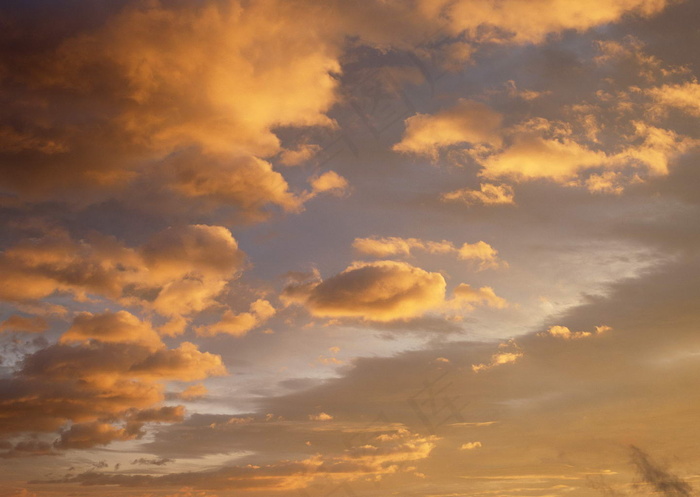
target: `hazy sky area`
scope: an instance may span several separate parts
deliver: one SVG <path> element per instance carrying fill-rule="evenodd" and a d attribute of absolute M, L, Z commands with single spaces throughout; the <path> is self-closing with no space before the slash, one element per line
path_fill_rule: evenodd
<path fill-rule="evenodd" d="M 700 490 L 700 85 L 700 1 L 694 0 L 62 0 L 0 1 L 0 497 L 632 497 L 692 497 Z"/>

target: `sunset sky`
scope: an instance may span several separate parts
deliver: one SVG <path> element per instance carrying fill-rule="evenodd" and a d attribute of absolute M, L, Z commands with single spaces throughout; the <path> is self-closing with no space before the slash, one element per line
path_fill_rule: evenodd
<path fill-rule="evenodd" d="M 0 7 L 0 497 L 616 497 L 653 495 L 691 497 L 700 486 L 700 330 L 700 0 L 5 0 Z"/>

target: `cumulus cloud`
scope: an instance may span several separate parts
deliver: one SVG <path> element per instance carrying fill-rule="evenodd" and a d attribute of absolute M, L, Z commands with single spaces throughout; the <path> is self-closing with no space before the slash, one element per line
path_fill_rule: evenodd
<path fill-rule="evenodd" d="M 333 416 L 330 415 L 324 412 L 322 412 L 318 414 L 313 414 L 308 416 L 309 420 L 314 421 L 330 421 L 334 419 Z"/>
<path fill-rule="evenodd" d="M 504 365 L 514 363 L 523 357 L 523 353 L 518 345 L 514 341 L 510 341 L 499 344 L 499 351 L 491 356 L 490 362 L 477 364 L 472 364 L 471 368 L 474 373 L 478 373 L 492 369 Z"/>
<path fill-rule="evenodd" d="M 418 114 L 405 120 L 406 128 L 402 140 L 392 148 L 396 151 L 427 155 L 437 160 L 439 149 L 457 144 L 468 143 L 472 145 L 485 144 L 495 147 L 499 146 L 501 142 L 500 132 L 502 116 L 489 108 L 485 104 L 461 98 L 454 107 L 440 111 L 432 115 Z"/>
<path fill-rule="evenodd" d="M 269 301 L 262 299 L 258 299 L 252 303 L 248 312 L 236 314 L 229 309 L 225 312 L 220 321 L 210 325 L 197 327 L 195 332 L 201 336 L 213 336 L 219 334 L 226 334 L 239 337 L 246 335 L 251 330 L 259 326 L 276 314 L 276 310 Z"/>
<path fill-rule="evenodd" d="M 408 320 L 418 318 L 430 312 L 446 313 L 470 311 L 480 304 L 502 309 L 508 303 L 494 293 L 493 289 L 486 287 L 475 290 L 464 283 L 455 288 L 453 299 L 446 299 L 446 281 L 440 273 L 429 272 L 404 262 L 384 260 L 371 262 L 355 262 L 340 273 L 325 280 L 315 277 L 309 280 L 291 283 L 284 289 L 281 298 L 287 304 L 300 304 L 305 306 L 312 315 L 320 317 L 354 317 L 369 321 L 388 323 L 397 320 Z"/>
<path fill-rule="evenodd" d="M 57 293 L 66 293 L 78 300 L 85 300 L 90 296 L 98 296 L 124 304 L 138 305 L 145 309 L 153 310 L 164 316 L 176 318 L 198 312 L 213 304 L 214 300 L 243 267 L 244 255 L 238 248 L 236 241 L 227 229 L 219 226 L 190 225 L 165 230 L 156 234 L 141 247 L 129 248 L 113 238 L 96 235 L 86 240 L 75 240 L 63 232 L 49 233 L 41 238 L 24 240 L 0 254 L 0 267 L 6 276 L 0 299 L 12 302 L 39 300 Z"/>
<path fill-rule="evenodd" d="M 596 327 L 594 332 L 579 331 L 573 332 L 566 326 L 555 325 L 548 328 L 546 332 L 540 334 L 540 336 L 546 336 L 548 335 L 556 338 L 560 338 L 566 340 L 573 340 L 591 337 L 591 336 L 603 333 L 611 330 L 612 328 L 604 325 Z"/>
<path fill-rule="evenodd" d="M 30 64 L 4 54 L 3 73 L 12 75 L 12 84 L 26 88 L 13 98 L 7 96 L 0 133 L 8 139 L 2 151 L 5 174 L 0 175 L 4 186 L 36 197 L 63 195 L 79 184 L 99 189 L 123 188 L 149 172 L 153 165 L 166 158 L 160 185 L 173 191 L 184 200 L 192 199 L 212 205 L 232 205 L 257 217 L 261 206 L 272 203 L 290 211 L 299 208 L 300 200 L 289 192 L 287 182 L 263 159 L 281 152 L 280 141 L 272 129 L 279 126 L 332 126 L 326 113 L 336 100 L 339 49 L 334 35 L 323 25 L 306 23 L 308 28 L 300 31 L 281 5 L 268 6 L 230 1 L 196 5 L 171 5 L 128 2 L 102 25 L 77 32 L 67 30 L 51 33 L 58 38 L 50 46 L 34 45 Z M 56 94 L 69 96 L 68 107 L 80 108 L 85 118 L 80 124 L 65 114 L 66 100 Z M 63 173 L 59 179 L 50 173 L 57 166 Z M 312 9 L 301 9 L 302 16 L 313 17 Z M 11 117 L 22 115 L 21 123 Z M 40 22 L 34 29 L 45 29 Z"/>
<path fill-rule="evenodd" d="M 658 106 L 658 112 L 663 113 L 667 112 L 671 108 L 675 108 L 687 113 L 692 116 L 700 117 L 700 85 L 696 82 L 687 82 L 679 84 L 668 84 L 646 90 L 647 95 L 651 97 Z"/>
<path fill-rule="evenodd" d="M 334 171 L 328 171 L 316 177 L 310 179 L 310 183 L 314 194 L 326 192 L 329 192 L 335 195 L 340 196 L 346 193 L 349 187 L 348 181 Z"/>
<path fill-rule="evenodd" d="M 482 287 L 478 289 L 472 288 L 470 285 L 462 283 L 454 289 L 454 301 L 459 305 L 475 306 L 476 305 L 487 305 L 487 306 L 500 309 L 504 308 L 508 305 L 506 300 L 498 296 L 491 287 Z"/>
<path fill-rule="evenodd" d="M 116 440 L 128 440 L 142 436 L 141 428 L 144 423 L 182 421 L 183 407 L 154 407 L 163 401 L 164 380 L 192 381 L 227 373 L 220 356 L 201 351 L 193 344 L 184 342 L 174 349 L 167 348 L 147 323 L 139 323 L 134 316 L 122 311 L 113 315 L 106 313 L 96 316 L 85 313 L 77 316 L 74 324 L 60 341 L 25 357 L 21 367 L 14 377 L 0 380 L 0 394 L 5 413 L 0 424 L 0 432 L 7 434 L 30 431 L 54 431 L 69 422 L 73 423 L 62 435 L 59 448 L 83 448 Z"/>
<path fill-rule="evenodd" d="M 28 317 L 17 315 L 12 315 L 0 323 L 0 332 L 6 332 L 4 331 L 15 332 L 38 333 L 45 332 L 48 328 L 48 324 L 45 319 L 38 316 Z"/>
<path fill-rule="evenodd" d="M 72 325 L 60 338 L 61 343 L 81 342 L 86 343 L 91 340 L 95 340 L 106 343 L 130 343 L 139 344 L 149 348 L 156 349 L 163 346 L 162 340 L 148 322 L 142 321 L 132 314 L 123 310 L 112 313 L 108 312 L 96 315 L 86 312 L 80 313 L 75 317 Z"/>
<path fill-rule="evenodd" d="M 175 397 L 183 400 L 189 401 L 198 399 L 206 396 L 209 390 L 202 384 L 195 384 L 197 385 L 192 385 L 186 388 L 182 391 L 176 394 L 175 393 Z"/>
<path fill-rule="evenodd" d="M 477 441 L 475 442 L 470 442 L 463 444 L 460 446 L 460 450 L 473 450 L 479 448 L 483 447 L 482 446 L 481 442 Z"/>
<path fill-rule="evenodd" d="M 470 155 L 481 168 L 479 175 L 486 180 L 521 182 L 544 179 L 568 186 L 585 186 L 591 191 L 601 193 L 620 193 L 624 184 L 642 180 L 640 175 L 655 176 L 668 176 L 671 162 L 698 145 L 698 140 L 639 120 L 631 120 L 632 133 L 620 134 L 620 141 L 614 150 L 605 150 L 598 146 L 591 146 L 575 135 L 568 124 L 543 118 L 533 118 L 502 130 L 503 145 L 481 150 Z M 500 204 L 513 203 L 512 189 L 506 185 L 497 186 L 486 183 L 481 185 L 480 191 L 467 189 L 450 192 L 442 195 L 442 200 L 457 200 L 467 203 Z M 435 141 L 430 153 L 437 157 L 438 150 L 454 143 Z M 632 171 L 635 173 L 622 176 L 621 171 Z M 423 153 L 417 148 L 408 152 Z"/>
<path fill-rule="evenodd" d="M 269 205 L 275 205 L 288 212 L 296 212 L 302 209 L 304 199 L 290 191 L 288 183 L 281 174 L 273 170 L 272 165 L 265 160 L 254 157 L 223 157 L 207 155 L 195 150 L 187 150 L 162 162 L 153 181 L 165 181 L 165 186 L 169 191 L 174 192 L 207 210 L 213 210 L 221 206 L 235 207 L 244 214 L 247 219 L 259 220 L 268 216 L 264 208 Z"/>
<path fill-rule="evenodd" d="M 465 188 L 443 193 L 440 198 L 445 201 L 454 201 L 464 203 L 468 205 L 475 205 L 479 204 L 486 205 L 515 205 L 513 188 L 509 185 L 503 184 L 499 185 L 488 183 L 481 183 L 479 190 Z"/>
<path fill-rule="evenodd" d="M 356 238 L 353 243 L 354 249 L 363 254 L 381 258 L 396 256 L 410 256 L 413 250 L 419 250 L 434 254 L 448 254 L 453 255 L 462 260 L 470 260 L 478 264 L 479 269 L 496 268 L 508 265 L 498 258 L 498 252 L 488 243 L 481 241 L 474 243 L 465 243 L 459 247 L 455 246 L 452 242 L 444 240 L 439 242 L 433 241 L 427 241 L 415 238 L 387 237 L 370 237 L 368 238 Z"/>
<path fill-rule="evenodd" d="M 403 262 L 387 261 L 368 262 L 356 262 L 339 274 L 322 281 L 311 281 L 287 286 L 282 295 L 284 302 L 302 304 L 314 315 L 321 317 L 358 317 L 371 321 L 387 321 L 417 317 L 443 305 L 446 285 L 444 278 L 438 273 L 431 273 Z"/>

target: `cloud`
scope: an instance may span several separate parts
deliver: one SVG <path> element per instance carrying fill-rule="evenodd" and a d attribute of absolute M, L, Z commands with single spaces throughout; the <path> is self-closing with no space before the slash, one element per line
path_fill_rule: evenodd
<path fill-rule="evenodd" d="M 74 240 L 64 232 L 50 232 L 41 238 L 24 240 L 0 254 L 0 266 L 6 276 L 0 299 L 12 302 L 39 300 L 57 293 L 67 293 L 80 302 L 94 295 L 123 304 L 137 305 L 169 317 L 185 316 L 201 311 L 214 303 L 214 299 L 224 290 L 228 281 L 236 276 L 243 266 L 244 255 L 229 231 L 221 226 L 190 225 L 166 229 L 156 234 L 141 247 L 129 248 L 113 238 L 97 235 L 85 240 Z"/>
<path fill-rule="evenodd" d="M 595 332 L 586 332 L 582 331 L 572 332 L 568 327 L 557 325 L 549 327 L 546 333 L 541 333 L 540 336 L 546 336 L 548 335 L 556 338 L 560 338 L 566 340 L 573 340 L 590 337 L 594 335 L 603 333 L 612 329 L 611 327 L 603 325 L 604 326 L 596 326 Z"/>
<path fill-rule="evenodd" d="M 472 371 L 476 373 L 494 368 L 502 365 L 514 363 L 523 356 L 523 352 L 500 352 L 491 356 L 491 361 L 488 363 L 476 364 L 472 365 Z"/>
<path fill-rule="evenodd" d="M 304 488 L 315 481 L 329 480 L 336 483 L 349 482 L 362 478 L 378 478 L 382 476 L 416 470 L 402 464 L 426 459 L 435 447 L 436 437 L 426 437 L 415 434 L 405 429 L 386 430 L 370 439 L 365 445 L 349 447 L 341 452 L 314 455 L 304 459 L 279 461 L 271 464 L 255 464 L 223 466 L 216 470 L 196 472 L 174 473 L 158 476 L 101 473 L 92 471 L 52 481 L 36 481 L 32 483 L 80 483 L 84 485 L 118 485 L 127 487 L 140 486 L 148 487 L 181 486 L 185 485 L 200 489 L 277 490 L 292 490 Z"/>
<path fill-rule="evenodd" d="M 48 323 L 42 318 L 38 316 L 28 317 L 17 315 L 13 315 L 0 323 L 0 332 L 15 332 L 38 333 L 42 333 L 48 329 Z"/>
<path fill-rule="evenodd" d="M 470 442 L 463 444 L 460 446 L 460 450 L 473 450 L 479 448 L 483 447 L 482 446 L 481 442 L 477 441 L 475 442 Z"/>
<path fill-rule="evenodd" d="M 445 201 L 452 201 L 461 202 L 470 205 L 475 205 L 479 204 L 488 205 L 515 205 L 513 189 L 511 186 L 505 184 L 497 185 L 489 183 L 481 183 L 479 190 L 464 188 L 441 194 L 441 199 Z"/>
<path fill-rule="evenodd" d="M 385 261 L 378 261 L 369 263 L 356 262 L 337 275 L 322 281 L 311 281 L 287 286 L 282 295 L 283 300 L 288 303 L 303 304 L 314 316 L 325 317 L 358 317 L 371 321 L 387 321 L 417 317 L 443 304 L 446 284 L 444 278 L 438 273 L 431 273 L 403 262 Z"/>
<path fill-rule="evenodd" d="M 225 312 L 220 321 L 210 325 L 197 327 L 195 332 L 200 336 L 213 336 L 219 334 L 226 334 L 238 337 L 244 336 L 251 330 L 259 326 L 275 315 L 276 311 L 269 301 L 262 299 L 258 299 L 251 304 L 249 312 L 236 314 L 229 310 Z"/>
<path fill-rule="evenodd" d="M 62 433 L 60 438 L 55 445 L 58 449 L 85 449 L 93 447 L 97 445 L 107 445 L 114 441 L 122 441 L 135 439 L 138 435 L 137 433 L 131 433 L 127 430 L 123 428 L 116 428 L 110 424 L 97 422 L 73 424 L 67 431 Z"/>
<path fill-rule="evenodd" d="M 105 343 L 130 343 L 139 344 L 152 349 L 156 349 L 163 346 L 162 340 L 149 323 L 142 321 L 132 314 L 123 310 L 112 313 L 108 312 L 96 315 L 86 312 L 79 313 L 74 319 L 72 326 L 61 336 L 60 343 L 82 342 L 86 343 L 92 340 L 96 340 Z"/>
<path fill-rule="evenodd" d="M 591 146 L 575 135 L 570 125 L 564 122 L 538 118 L 533 118 L 501 130 L 504 144 L 499 143 L 492 147 L 468 151 L 470 156 L 481 168 L 479 176 L 487 180 L 522 182 L 544 179 L 567 186 L 586 186 L 590 191 L 600 193 L 621 193 L 624 184 L 643 181 L 640 175 L 655 176 L 665 176 L 669 174 L 669 166 L 674 160 L 698 145 L 698 140 L 639 120 L 631 120 L 632 133 L 620 134 L 619 141 L 614 150 L 605 150 L 599 146 Z M 479 203 L 490 204 L 513 203 L 512 188 L 506 185 L 497 186 L 487 183 L 481 183 L 480 191 L 465 189 L 442 194 L 442 200 L 457 200 L 470 204 Z M 428 151 L 437 160 L 439 150 L 458 142 L 434 141 Z M 419 148 L 403 150 L 414 153 L 426 153 Z"/>
<path fill-rule="evenodd" d="M 331 75 L 339 72 L 337 38 L 322 25 L 307 23 L 307 29 L 300 30 L 275 1 L 274 17 L 267 6 L 231 1 L 190 5 L 171 5 L 128 2 L 99 26 L 90 26 L 81 31 L 53 30 L 53 44 L 28 46 L 27 60 L 4 56 L 4 68 L 15 86 L 15 98 L 6 98 L 7 108 L 1 116 L 0 134 L 8 139 L 3 154 L 5 173 L 1 175 L 4 186 L 35 197 L 64 196 L 77 186 L 89 185 L 99 190 L 122 189 L 147 172 L 147 166 L 185 151 L 191 165 L 175 165 L 175 180 L 166 182 L 184 199 L 205 199 L 256 211 L 265 203 L 277 204 L 286 209 L 297 209 L 300 201 L 287 192 L 287 182 L 262 159 L 273 156 L 282 149 L 273 128 L 280 126 L 330 126 L 334 123 L 325 114 L 336 101 L 337 80 Z M 85 120 L 73 122 L 64 108 L 80 108 Z M 312 17 L 314 9 L 301 8 L 302 17 Z M 51 174 L 54 166 L 62 168 L 60 179 Z M 246 191 L 238 187 L 241 180 L 254 187 Z M 22 163 L 21 174 L 10 173 L 18 163 Z M 47 29 L 38 21 L 31 32 Z M 22 116 L 21 122 L 13 121 L 12 116 Z M 17 21 L 16 30 L 27 29 Z"/>
<path fill-rule="evenodd" d="M 405 120 L 406 128 L 402 140 L 393 147 L 394 151 L 427 155 L 437 160 L 439 149 L 453 145 L 467 143 L 474 145 L 484 144 L 496 147 L 500 146 L 502 140 L 500 135 L 502 116 L 489 108 L 485 104 L 461 98 L 454 107 L 440 111 L 432 115 L 418 114 Z"/>
<path fill-rule="evenodd" d="M 528 43 L 542 42 L 547 34 L 567 30 L 584 31 L 597 25 L 616 22 L 625 14 L 632 13 L 642 16 L 650 16 L 659 12 L 665 7 L 667 2 L 660 0 L 628 0 L 614 3 L 598 0 L 585 6 L 571 3 L 564 0 L 539 0 L 526 6 L 515 0 L 508 0 L 500 4 L 494 4 L 486 0 L 449 2 L 445 0 L 428 3 L 430 9 L 436 12 L 444 9 L 453 30 L 465 30 L 472 36 L 483 41 Z"/>
<path fill-rule="evenodd" d="M 328 192 L 338 196 L 342 196 L 347 192 L 349 185 L 347 180 L 333 171 L 328 171 L 320 175 L 311 179 L 310 183 L 314 194 Z"/>
<path fill-rule="evenodd" d="M 270 163 L 262 159 L 254 157 L 224 157 L 209 155 L 197 150 L 189 149 L 169 158 L 162 162 L 155 178 L 147 178 L 156 182 L 165 180 L 165 188 L 200 206 L 200 210 L 211 211 L 223 206 L 238 208 L 247 220 L 261 220 L 267 217 L 266 206 L 275 205 L 288 212 L 299 212 L 302 208 L 304 199 L 292 193 L 286 180 L 280 173 L 274 171 Z"/>
<path fill-rule="evenodd" d="M 482 287 L 478 289 L 474 289 L 468 284 L 463 283 L 454 288 L 454 300 L 456 304 L 463 306 L 465 305 L 469 307 L 477 305 L 486 305 L 490 307 L 501 309 L 507 307 L 507 301 L 501 297 L 497 296 L 491 287 Z"/>
<path fill-rule="evenodd" d="M 646 94 L 650 96 L 658 106 L 658 112 L 665 113 L 671 108 L 678 109 L 692 116 L 700 117 L 700 85 L 696 82 L 687 82 L 679 84 L 668 84 L 646 90 Z"/>
<path fill-rule="evenodd" d="M 170 350 L 160 340 L 147 323 L 139 323 L 137 319 L 123 310 L 112 315 L 106 313 L 95 316 L 84 313 L 77 316 L 74 324 L 60 341 L 26 356 L 20 368 L 13 377 L 0 380 L 0 395 L 4 411 L 0 426 L 0 432 L 7 434 L 22 432 L 45 432 L 57 430 L 69 422 L 74 422 L 62 435 L 59 448 L 83 448 L 116 440 L 127 440 L 141 437 L 144 423 L 181 421 L 184 414 L 183 407 L 154 407 L 163 401 L 164 380 L 192 381 L 227 373 L 220 356 L 200 351 L 193 343 L 185 342 Z"/>
<path fill-rule="evenodd" d="M 333 416 L 330 415 L 324 412 L 314 415 L 310 415 L 308 416 L 309 420 L 314 421 L 330 421 L 334 419 Z"/>
<path fill-rule="evenodd" d="M 45 441 L 34 439 L 28 439 L 13 443 L 15 444 L 9 443 L 8 450 L 0 453 L 0 458 L 18 458 L 44 456 L 52 456 L 59 455 L 61 452 L 56 451 L 53 445 Z"/>
<path fill-rule="evenodd" d="M 145 465 L 162 466 L 174 461 L 173 459 L 165 458 L 137 458 L 130 463 L 133 465 Z"/>
<path fill-rule="evenodd" d="M 482 241 L 474 243 L 465 243 L 459 247 L 448 241 L 444 240 L 439 242 L 422 240 L 415 238 L 387 237 L 371 237 L 369 238 L 356 238 L 353 243 L 353 248 L 360 253 L 376 257 L 383 258 L 394 256 L 411 256 L 413 250 L 419 250 L 434 254 L 451 254 L 462 260 L 468 260 L 475 261 L 480 269 L 494 268 L 508 266 L 505 262 L 499 259 L 497 250 L 487 243 Z"/>
<path fill-rule="evenodd" d="M 178 398 L 183 400 L 190 401 L 205 397 L 208 393 L 208 389 L 202 384 L 196 384 L 188 387 L 181 392 L 175 394 L 175 398 Z"/>

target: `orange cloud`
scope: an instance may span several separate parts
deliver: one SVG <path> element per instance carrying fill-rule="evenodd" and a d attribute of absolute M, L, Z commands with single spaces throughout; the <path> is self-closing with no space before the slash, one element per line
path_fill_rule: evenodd
<path fill-rule="evenodd" d="M 288 303 L 304 304 L 313 315 L 323 317 L 358 317 L 372 321 L 387 321 L 417 317 L 443 304 L 446 284 L 444 278 L 438 273 L 431 273 L 405 263 L 390 261 L 379 261 L 368 263 L 356 262 L 337 275 L 323 281 L 313 281 L 289 285 L 285 289 L 281 297 Z"/>
<path fill-rule="evenodd" d="M 191 381 L 227 373 L 220 356 L 201 351 L 193 344 L 185 342 L 172 349 L 166 347 L 148 323 L 141 323 L 131 314 L 122 311 L 114 314 L 95 315 L 84 313 L 77 316 L 74 323 L 57 344 L 51 345 L 25 357 L 21 367 L 12 378 L 0 379 L 0 394 L 4 415 L 0 421 L 0 432 L 7 434 L 30 431 L 54 431 L 70 421 L 74 424 L 62 435 L 61 448 L 78 448 L 90 445 L 107 443 L 112 440 L 124 440 L 141 437 L 143 423 L 180 421 L 184 414 L 182 407 L 155 407 L 164 400 L 164 380 Z M 124 426 L 114 425 L 121 422 Z"/>
<path fill-rule="evenodd" d="M 363 254 L 384 258 L 398 255 L 407 256 L 411 255 L 412 250 L 419 250 L 434 254 L 449 254 L 457 256 L 460 260 L 469 260 L 477 262 L 479 269 L 495 268 L 508 265 L 497 257 L 498 252 L 490 245 L 482 241 L 471 244 L 465 243 L 459 247 L 448 241 L 444 240 L 439 242 L 422 240 L 414 238 L 388 237 L 356 238 L 353 243 L 354 249 Z"/>
<path fill-rule="evenodd" d="M 238 249 L 237 243 L 228 230 L 219 226 L 192 225 L 168 229 L 156 234 L 143 247 L 129 248 L 112 238 L 95 235 L 91 239 L 78 241 L 61 232 L 51 233 L 39 239 L 26 240 L 0 254 L 0 268 L 5 276 L 5 283 L 0 291 L 0 299 L 13 302 L 43 299 L 57 292 L 72 294 L 76 300 L 84 300 L 92 296 L 98 296 L 127 305 L 137 305 L 157 312 L 162 315 L 175 318 L 198 312 L 213 304 L 215 299 L 242 268 L 245 255 Z"/>
<path fill-rule="evenodd" d="M 276 314 L 276 311 L 269 301 L 263 299 L 259 299 L 251 304 L 249 312 L 236 314 L 229 310 L 225 312 L 220 321 L 210 325 L 197 327 L 196 330 L 197 335 L 204 336 L 213 336 L 219 334 L 226 334 L 239 337 L 246 335 L 251 330 L 259 326 Z"/>
<path fill-rule="evenodd" d="M 467 188 L 456 190 L 442 194 L 441 199 L 445 201 L 456 201 L 471 205 L 481 204 L 486 205 L 515 205 L 513 189 L 511 186 L 503 184 L 499 185 L 488 183 L 481 183 L 479 191 Z"/>
<path fill-rule="evenodd" d="M 500 146 L 501 142 L 500 132 L 502 116 L 494 111 L 484 104 L 470 100 L 460 99 L 454 107 L 440 111 L 432 115 L 418 114 L 405 120 L 406 128 L 402 140 L 392 148 L 396 151 L 427 155 L 436 160 L 440 148 L 462 143 L 477 144 L 485 144 L 495 147 Z"/>
<path fill-rule="evenodd" d="M 657 104 L 657 112 L 662 113 L 666 113 L 669 108 L 673 108 L 678 109 L 692 116 L 700 117 L 700 85 L 696 81 L 679 84 L 668 84 L 646 90 L 646 94 L 650 96 Z"/>
<path fill-rule="evenodd" d="M 10 331 L 11 332 L 17 332 L 40 333 L 48 329 L 48 323 L 43 318 L 35 316 L 36 317 L 26 317 L 18 315 L 13 315 L 0 323 L 0 332 Z"/>

